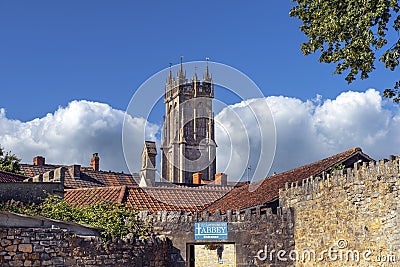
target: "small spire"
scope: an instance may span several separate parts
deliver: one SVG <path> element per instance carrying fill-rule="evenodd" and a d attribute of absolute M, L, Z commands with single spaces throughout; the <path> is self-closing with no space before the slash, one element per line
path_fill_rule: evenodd
<path fill-rule="evenodd" d="M 173 80 L 173 76 L 171 67 L 172 65 L 172 63 L 169 63 L 169 73 L 166 81 L 166 85 L 170 85 Z"/>
<path fill-rule="evenodd" d="M 186 76 L 186 72 L 183 70 L 183 66 L 182 59 L 183 61 L 183 56 L 181 56 L 180 59 L 180 69 L 177 75 L 177 81 L 179 85 L 184 84 L 187 82 Z"/>
<path fill-rule="evenodd" d="M 164 90 L 164 94 L 166 98 L 167 94 L 167 91 L 171 90 L 172 89 L 173 89 L 175 82 L 174 75 L 173 77 L 172 70 L 172 63 L 169 63 L 169 73 Z"/>
<path fill-rule="evenodd" d="M 212 78 L 209 72 L 208 61 L 211 59 L 207 57 L 206 57 L 206 72 L 204 76 L 203 77 L 203 81 L 210 82 L 211 82 Z"/>
<path fill-rule="evenodd" d="M 196 73 L 197 68 L 195 65 L 194 70 L 193 82 L 194 80 L 195 82 L 198 81 L 197 72 Z"/>
<path fill-rule="evenodd" d="M 167 82 L 171 82 L 173 80 L 172 67 L 172 63 L 169 63 L 169 74 Z"/>

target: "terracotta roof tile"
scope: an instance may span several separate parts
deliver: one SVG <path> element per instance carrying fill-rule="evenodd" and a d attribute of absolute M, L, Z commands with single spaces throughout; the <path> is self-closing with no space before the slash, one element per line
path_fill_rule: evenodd
<path fill-rule="evenodd" d="M 368 155 L 364 154 L 360 148 L 354 148 L 349 150 L 313 163 L 303 166 L 278 174 L 272 176 L 256 182 L 250 185 L 247 185 L 234 189 L 220 199 L 210 205 L 205 209 L 211 212 L 218 210 L 225 212 L 228 210 L 240 210 L 251 207 L 262 205 L 275 200 L 279 198 L 279 189 L 284 188 L 286 183 L 297 182 L 312 176 L 318 175 L 339 163 L 353 164 L 353 162 L 358 160 L 367 161 L 372 160 Z M 256 188 L 256 190 L 251 190 L 252 188 Z"/>
<path fill-rule="evenodd" d="M 136 174 L 128 174 L 112 172 L 100 171 L 94 171 L 93 169 L 85 167 L 81 167 L 80 174 L 80 178 L 74 178 L 68 170 L 65 174 L 65 180 L 64 184 L 66 188 L 91 188 L 104 186 L 108 186 L 137 185 L 135 180 L 140 177 Z M 21 169 L 26 176 L 33 177 L 39 175 L 63 166 L 64 165 L 47 165 L 41 166 L 26 164 L 21 164 Z"/>
<path fill-rule="evenodd" d="M 134 207 L 139 210 L 147 210 L 153 213 L 161 210 L 172 211 L 180 211 L 193 212 L 202 210 L 210 203 L 216 199 L 220 198 L 229 191 L 231 187 L 212 186 L 198 187 L 169 186 L 157 187 L 121 186 L 114 186 L 110 187 L 85 188 L 79 189 L 65 189 L 64 199 L 69 203 L 80 206 L 89 205 L 100 201 L 111 201 L 121 203 Z"/>
<path fill-rule="evenodd" d="M 32 177 L 51 171 L 57 168 L 62 167 L 61 165 L 47 165 L 41 166 L 25 164 L 21 164 L 21 170 L 24 174 L 25 176 Z"/>
<path fill-rule="evenodd" d="M 101 203 L 106 201 L 111 202 L 123 203 L 120 198 L 121 193 L 123 196 L 126 189 L 126 186 L 111 186 L 107 187 L 90 188 L 72 189 L 65 189 L 64 195 L 64 199 L 69 203 L 73 205 L 80 206 L 85 206 L 97 203 Z"/>
<path fill-rule="evenodd" d="M 13 173 L 0 170 L 0 182 L 21 182 L 26 179 L 28 178 L 28 177 L 18 174 Z"/>

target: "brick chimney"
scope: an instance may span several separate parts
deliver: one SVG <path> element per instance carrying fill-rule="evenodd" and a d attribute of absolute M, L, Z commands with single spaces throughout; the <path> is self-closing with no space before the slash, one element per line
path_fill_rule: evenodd
<path fill-rule="evenodd" d="M 36 166 L 44 166 L 45 164 L 45 158 L 41 156 L 37 156 L 33 158 L 33 165 Z"/>
<path fill-rule="evenodd" d="M 198 173 L 194 173 L 192 176 L 193 184 L 198 184 L 198 185 L 202 184 L 202 173 L 200 172 L 196 172 Z"/>
<path fill-rule="evenodd" d="M 94 171 L 99 171 L 99 163 L 100 159 L 98 155 L 98 153 L 94 153 L 91 159 L 91 165 Z"/>
<path fill-rule="evenodd" d="M 227 184 L 227 175 L 224 173 L 219 173 L 215 174 L 215 184 L 217 185 L 226 186 Z"/>
<path fill-rule="evenodd" d="M 79 179 L 80 177 L 80 171 L 81 165 L 79 165 L 75 164 L 75 165 L 68 166 L 68 171 L 69 169 L 70 176 L 76 179 Z"/>

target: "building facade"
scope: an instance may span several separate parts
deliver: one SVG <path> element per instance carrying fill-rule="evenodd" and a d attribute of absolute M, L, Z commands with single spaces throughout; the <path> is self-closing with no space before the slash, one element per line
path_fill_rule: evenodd
<path fill-rule="evenodd" d="M 216 172 L 216 146 L 214 132 L 214 115 L 212 111 L 212 100 L 214 97 L 214 85 L 207 64 L 206 71 L 201 81 L 197 77 L 196 70 L 190 82 L 186 77 L 186 73 L 181 62 L 180 68 L 175 78 L 170 69 L 165 88 L 164 100 L 166 111 L 164 119 L 162 142 L 162 178 L 168 182 L 179 183 L 193 183 L 192 177 L 194 173 L 201 173 L 203 180 L 213 180 Z"/>

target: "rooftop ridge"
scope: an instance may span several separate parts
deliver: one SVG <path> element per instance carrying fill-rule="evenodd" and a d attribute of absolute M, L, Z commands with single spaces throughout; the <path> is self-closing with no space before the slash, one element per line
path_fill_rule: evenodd
<path fill-rule="evenodd" d="M 149 189 L 162 190 L 168 189 L 175 190 L 195 191 L 228 191 L 232 189 L 234 188 L 232 187 L 221 186 L 205 187 L 200 186 L 198 187 L 194 187 L 176 186 L 178 187 L 172 186 L 157 186 L 147 187 L 135 186 L 141 188 L 145 191 Z"/>
<path fill-rule="evenodd" d="M 121 189 L 122 187 L 126 187 L 126 185 L 122 185 L 117 186 L 105 186 L 91 187 L 73 188 L 68 188 L 64 190 L 66 191 L 81 191 L 98 190 L 106 190 Z"/>
<path fill-rule="evenodd" d="M 119 171 L 120 172 L 116 171 L 96 170 L 93 170 L 91 166 L 81 166 L 81 171 L 87 172 L 100 173 L 111 173 L 120 175 L 124 175 L 133 176 L 138 175 L 138 173 L 127 173 Z M 20 165 L 22 166 L 38 168 L 56 168 L 73 166 L 74 164 L 67 165 L 63 164 L 46 164 L 41 166 L 27 163 L 21 163 Z"/>
<path fill-rule="evenodd" d="M 20 178 L 21 179 L 21 183 L 24 179 L 30 178 L 29 177 L 19 173 L 15 173 L 2 170 L 0 170 L 0 173 L 5 173 L 3 174 L 9 175 Z"/>
<path fill-rule="evenodd" d="M 126 194 L 126 189 L 128 188 L 124 185 L 120 187 L 122 188 L 121 189 L 117 202 L 121 204 L 122 203 L 123 203 L 124 198 Z"/>
<path fill-rule="evenodd" d="M 133 188 L 131 189 L 139 188 L 144 190 L 142 191 L 146 191 L 149 189 L 165 190 L 166 189 L 178 190 L 195 191 L 228 191 L 232 188 L 222 187 L 215 187 L 207 189 L 202 188 L 198 189 L 200 187 L 182 187 L 164 186 L 160 187 L 154 186 L 156 187 L 144 187 L 137 185 L 118 185 L 114 186 L 102 186 L 92 187 L 72 188 L 68 188 L 64 190 L 69 191 L 90 190 L 112 189 L 113 189 L 125 187 L 127 189 Z M 215 188 L 219 188 L 224 190 L 215 190 Z"/>
<path fill-rule="evenodd" d="M 339 157 L 343 155 L 349 154 L 347 158 L 352 156 L 357 152 L 362 152 L 362 150 L 360 147 L 356 147 L 345 151 L 331 156 L 314 162 L 291 169 L 277 174 L 283 174 L 296 172 L 300 169 L 320 163 L 330 160 L 330 159 Z M 274 176 L 269 176 L 272 177 Z M 344 158 L 343 160 L 345 160 Z M 267 178 L 269 178 L 268 176 Z"/>
<path fill-rule="evenodd" d="M 395 177 L 396 179 L 400 179 L 400 156 L 398 156 L 391 159 L 392 160 L 382 159 L 377 162 L 373 161 L 360 163 L 354 163 L 354 167 L 341 170 L 335 170 L 331 173 L 324 172 L 320 175 L 316 176 L 311 176 L 298 182 L 290 183 L 286 183 L 284 189 L 280 189 L 280 196 L 286 195 L 288 197 L 293 197 L 301 195 L 309 195 L 320 192 L 325 188 L 336 186 L 340 186 L 349 183 L 368 181 L 390 182 Z"/>

